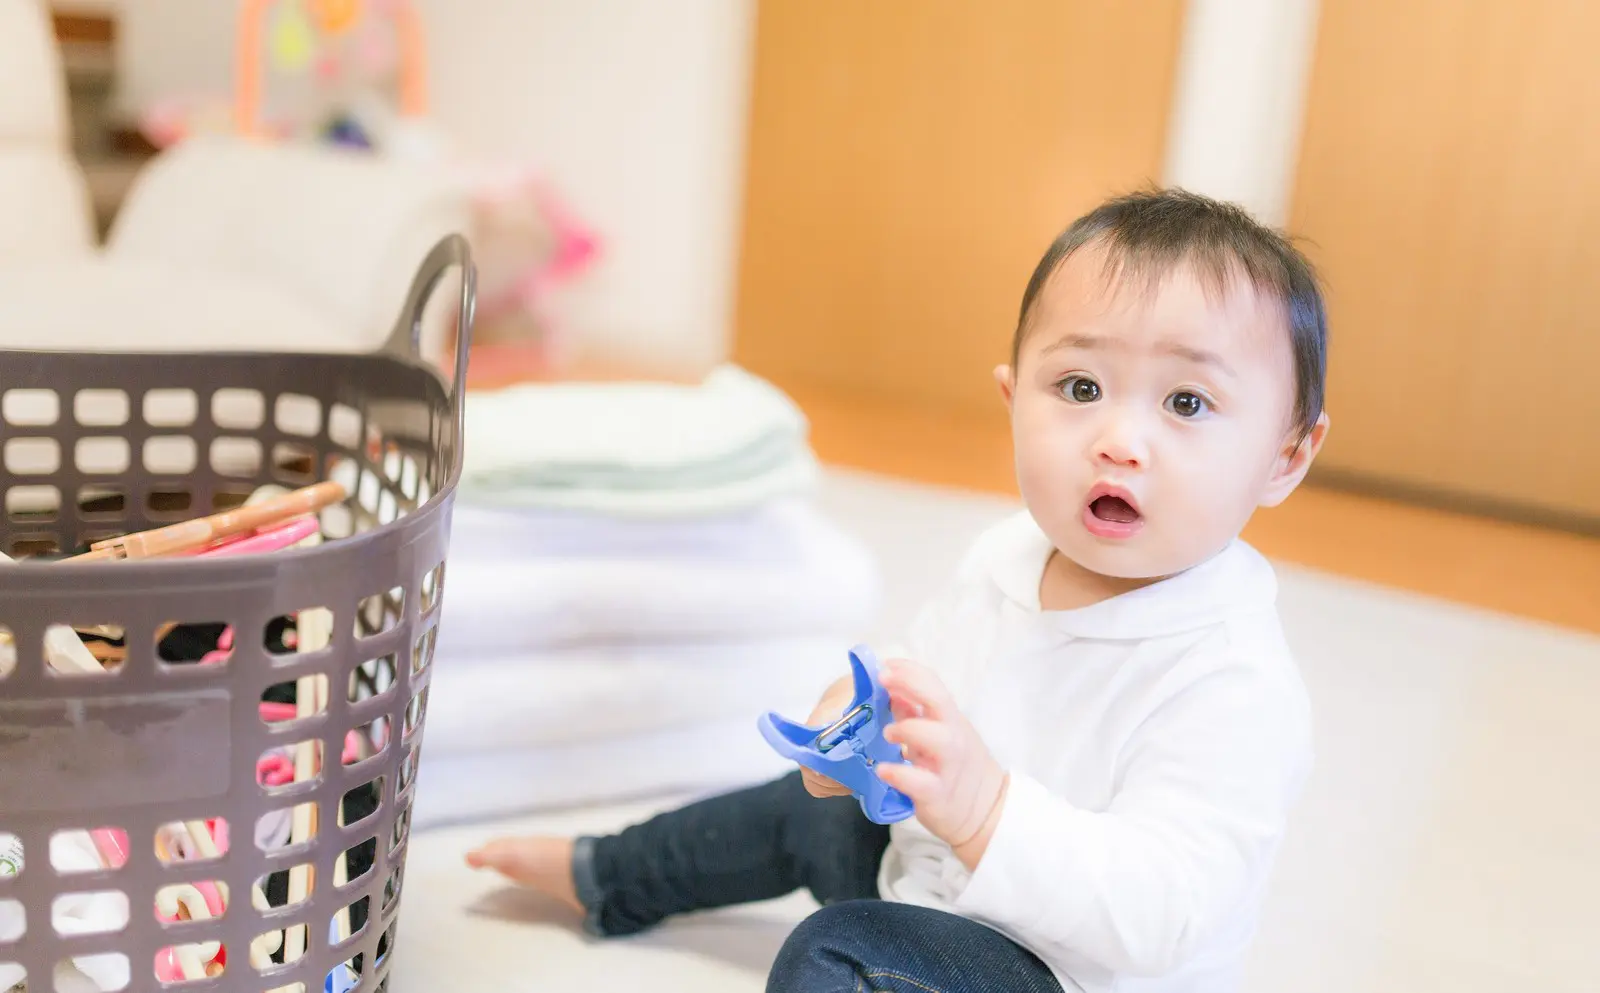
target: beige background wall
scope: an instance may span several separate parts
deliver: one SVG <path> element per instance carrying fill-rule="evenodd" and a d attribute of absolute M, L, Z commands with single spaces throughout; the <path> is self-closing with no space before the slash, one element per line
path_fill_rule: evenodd
<path fill-rule="evenodd" d="M 1600 396 L 1593 383 L 1600 356 L 1600 311 L 1592 302 L 1600 265 L 1600 79 L 1592 41 L 1600 34 L 1600 6 L 1561 0 L 1460 4 L 1452 0 L 1343 0 L 1325 5 L 1312 81 L 1291 222 L 1328 276 L 1335 335 L 1330 374 L 1335 423 L 1322 465 L 1360 483 L 1501 511 L 1600 524 Z"/>

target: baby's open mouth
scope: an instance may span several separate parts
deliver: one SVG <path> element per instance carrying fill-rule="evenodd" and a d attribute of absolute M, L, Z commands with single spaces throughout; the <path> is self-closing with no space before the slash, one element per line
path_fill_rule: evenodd
<path fill-rule="evenodd" d="M 1139 511 L 1123 498 L 1111 495 L 1104 495 L 1093 500 L 1089 506 L 1091 514 L 1099 520 L 1115 523 L 1128 524 L 1137 522 L 1140 517 Z"/>
<path fill-rule="evenodd" d="M 1083 525 L 1090 534 L 1098 538 L 1115 541 L 1132 538 L 1141 531 L 1144 525 L 1143 516 L 1132 493 L 1108 483 L 1097 483 L 1088 495 L 1088 500 L 1083 509 Z"/>

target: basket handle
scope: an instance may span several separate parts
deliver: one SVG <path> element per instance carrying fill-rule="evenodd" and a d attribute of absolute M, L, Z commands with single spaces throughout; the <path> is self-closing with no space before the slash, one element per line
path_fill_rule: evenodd
<path fill-rule="evenodd" d="M 434 292 L 450 269 L 458 266 L 463 274 L 457 306 L 453 382 L 451 396 L 457 418 L 461 418 L 466 391 L 471 335 L 476 303 L 476 271 L 467 239 L 459 234 L 450 234 L 440 240 L 423 260 L 412 282 L 399 321 L 379 351 L 416 364 L 426 364 L 421 347 L 425 309 Z"/>

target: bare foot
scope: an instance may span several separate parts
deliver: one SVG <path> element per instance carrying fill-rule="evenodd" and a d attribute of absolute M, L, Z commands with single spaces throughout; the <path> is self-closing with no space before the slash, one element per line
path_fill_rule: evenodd
<path fill-rule="evenodd" d="M 498 838 L 468 853 L 465 861 L 473 869 L 492 869 L 518 884 L 555 899 L 581 914 L 585 911 L 576 894 L 572 870 L 574 843 L 571 838 L 537 837 Z"/>

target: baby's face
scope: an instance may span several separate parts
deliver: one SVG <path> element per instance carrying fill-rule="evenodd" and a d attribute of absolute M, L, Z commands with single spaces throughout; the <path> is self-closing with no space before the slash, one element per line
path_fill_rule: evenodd
<path fill-rule="evenodd" d="M 1090 573 L 1127 579 L 1152 579 L 1176 574 L 1209 558 L 1237 536 L 1257 506 L 1282 501 L 1302 477 L 1316 446 L 1295 446 L 1293 357 L 1282 308 L 1241 280 L 1222 295 L 1209 294 L 1189 267 L 1174 269 L 1156 288 L 1105 279 L 1103 251 L 1088 247 L 1067 258 L 1036 299 L 1016 370 L 997 370 L 1012 410 L 1015 457 L 1020 491 L 1031 513 L 1062 555 Z"/>

